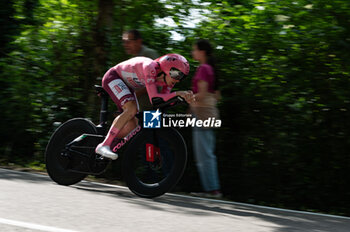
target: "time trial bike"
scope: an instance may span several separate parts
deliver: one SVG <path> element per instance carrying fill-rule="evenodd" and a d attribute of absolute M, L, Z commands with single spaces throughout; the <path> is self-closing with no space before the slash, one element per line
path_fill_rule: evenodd
<path fill-rule="evenodd" d="M 161 195 L 169 191 L 175 186 L 182 176 L 186 167 L 187 157 L 187 149 L 186 144 L 182 136 L 176 129 L 168 127 L 158 128 L 144 128 L 142 123 L 144 114 L 142 112 L 135 115 L 138 119 L 138 126 L 125 137 L 121 139 L 115 139 L 111 147 L 115 151 L 117 150 L 122 159 L 122 172 L 127 186 L 132 192 L 141 197 L 153 198 Z M 101 99 L 100 122 L 97 126 L 86 118 L 75 118 L 67 121 L 59 126 L 52 135 L 48 143 L 45 154 L 46 169 L 52 180 L 61 185 L 72 185 L 77 183 L 84 179 L 87 175 L 99 175 L 103 173 L 111 160 L 103 157 L 95 153 L 95 149 L 98 144 L 103 141 L 109 127 L 107 124 L 109 95 L 102 87 L 96 85 L 95 88 Z M 154 98 L 152 102 L 154 109 L 158 109 L 163 112 L 170 107 L 174 107 L 185 102 L 183 98 L 177 96 L 165 102 L 160 98 Z"/>

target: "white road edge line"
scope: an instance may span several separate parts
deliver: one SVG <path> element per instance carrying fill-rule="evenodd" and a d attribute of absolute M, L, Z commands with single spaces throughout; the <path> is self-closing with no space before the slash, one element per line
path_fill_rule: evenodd
<path fill-rule="evenodd" d="M 218 199 L 203 198 L 183 195 L 170 193 L 166 193 L 165 195 L 190 199 L 201 199 L 213 202 L 235 205 L 265 209 L 278 211 L 285 212 L 295 213 L 309 215 L 320 216 L 334 218 L 350 220 L 350 217 L 333 215 L 328 214 L 316 213 L 304 211 L 292 210 L 279 208 L 264 206 L 250 204 L 231 201 L 217 200 Z M 127 187 L 123 186 L 108 184 L 91 181 L 84 180 L 81 182 L 87 182 L 91 183 L 108 187 L 111 187 L 123 189 L 128 189 Z M 29 174 L 41 176 L 41 177 L 46 175 L 35 173 L 25 172 Z M 2 170 L 7 170 L 15 172 L 19 172 L 23 173 L 23 172 L 9 169 L 4 169 Z"/>
<path fill-rule="evenodd" d="M 19 221 L 12 220 L 1 218 L 0 219 L 0 224 L 5 224 L 20 227 L 31 229 L 39 230 L 43 231 L 52 232 L 76 232 L 76 231 L 64 229 L 49 226 L 45 226 L 37 224 L 30 223 Z"/>
<path fill-rule="evenodd" d="M 266 206 L 255 205 L 246 203 L 235 202 L 231 202 L 222 200 L 213 199 L 196 197 L 190 196 L 182 195 L 167 193 L 167 195 L 172 195 L 177 197 L 181 197 L 191 199 L 204 199 L 209 201 L 227 204 L 250 207 L 262 209 L 266 209 L 271 210 L 285 212 L 302 214 L 307 215 L 320 216 L 333 218 L 350 220 L 350 217 L 334 215 L 318 213 L 316 213 L 304 211 L 293 210 L 278 208 Z"/>

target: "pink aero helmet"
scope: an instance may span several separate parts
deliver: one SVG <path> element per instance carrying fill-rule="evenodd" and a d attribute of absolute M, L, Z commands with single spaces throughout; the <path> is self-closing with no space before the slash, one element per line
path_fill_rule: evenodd
<path fill-rule="evenodd" d="M 163 56 L 156 59 L 155 61 L 158 62 L 162 71 L 174 79 L 179 80 L 181 80 L 185 78 L 189 73 L 189 68 L 190 70 L 189 64 L 185 57 L 182 56 L 178 54 L 167 54 Z"/>

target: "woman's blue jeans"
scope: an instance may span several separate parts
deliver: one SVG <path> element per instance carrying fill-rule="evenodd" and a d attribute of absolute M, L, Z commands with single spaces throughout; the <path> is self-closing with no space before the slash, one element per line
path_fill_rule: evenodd
<path fill-rule="evenodd" d="M 217 159 L 214 153 L 216 140 L 214 130 L 210 128 L 201 128 L 195 127 L 192 132 L 193 146 L 195 159 L 201 182 L 203 188 L 206 192 L 220 189 L 220 185 L 219 181 L 217 165 Z"/>

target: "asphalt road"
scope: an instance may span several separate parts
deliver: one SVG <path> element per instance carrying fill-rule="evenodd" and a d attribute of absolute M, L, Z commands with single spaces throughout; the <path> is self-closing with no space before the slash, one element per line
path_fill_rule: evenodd
<path fill-rule="evenodd" d="M 84 181 L 79 184 L 67 187 L 58 185 L 51 181 L 49 177 L 44 175 L 0 169 L 0 232 L 7 232 L 18 231 L 22 232 L 43 231 L 64 232 L 79 231 L 83 232 L 134 231 L 146 232 L 151 231 L 174 231 L 178 232 L 185 231 L 208 231 L 212 232 L 223 231 L 272 232 L 311 231 L 324 232 L 350 231 L 350 218 L 285 210 L 237 203 L 204 199 L 170 194 L 154 199 L 145 199 L 137 197 L 124 187 L 108 185 Z"/>

